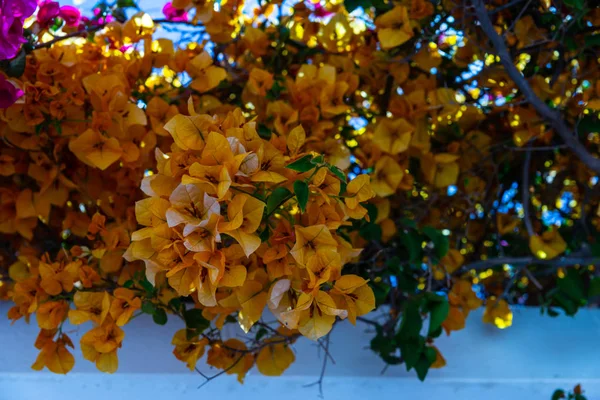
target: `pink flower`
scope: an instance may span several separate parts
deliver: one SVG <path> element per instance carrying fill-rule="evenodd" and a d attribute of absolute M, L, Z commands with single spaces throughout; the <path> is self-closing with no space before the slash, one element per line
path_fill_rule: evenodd
<path fill-rule="evenodd" d="M 173 6 L 171 2 L 165 4 L 162 11 L 165 16 L 167 20 L 174 21 L 187 21 L 188 17 L 187 12 L 183 9 L 178 9 L 174 7 Z"/>
<path fill-rule="evenodd" d="M 326 17 L 333 14 L 333 13 L 329 11 L 320 3 L 315 3 L 317 4 L 313 4 L 313 12 L 316 17 Z"/>
<path fill-rule="evenodd" d="M 9 107 L 15 103 L 18 99 L 24 95 L 23 91 L 15 86 L 11 81 L 7 80 L 4 75 L 0 74 L 0 109 L 4 109 Z"/>
<path fill-rule="evenodd" d="M 25 19 L 32 15 L 37 7 L 37 2 L 34 0 L 0 0 L 0 60 L 15 58 L 18 52 L 21 44 L 27 42 L 23 36 L 23 24 Z"/>
<path fill-rule="evenodd" d="M 75 7 L 69 5 L 60 7 L 59 15 L 65 22 L 67 26 L 78 26 L 81 20 L 81 14 L 79 10 Z"/>
<path fill-rule="evenodd" d="M 40 8 L 37 15 L 37 21 L 42 27 L 46 27 L 52 23 L 55 18 L 59 16 L 60 8 L 59 3 L 54 1 L 49 0 L 45 0 L 40 3 Z"/>

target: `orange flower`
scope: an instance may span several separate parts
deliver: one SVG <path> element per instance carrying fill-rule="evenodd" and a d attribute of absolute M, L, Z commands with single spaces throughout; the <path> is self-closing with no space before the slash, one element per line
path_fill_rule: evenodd
<path fill-rule="evenodd" d="M 125 335 L 123 331 L 112 321 L 107 320 L 102 325 L 92 329 L 82 336 L 80 343 L 82 352 L 85 359 L 96 363 L 96 367 L 102 372 L 113 373 L 118 369 L 117 349 L 120 348 Z"/>
<path fill-rule="evenodd" d="M 125 288 L 118 288 L 113 292 L 114 298 L 110 306 L 110 315 L 115 321 L 116 325 L 121 326 L 125 325 L 131 318 L 135 311 L 141 308 L 141 299 L 135 296 L 134 292 Z"/>

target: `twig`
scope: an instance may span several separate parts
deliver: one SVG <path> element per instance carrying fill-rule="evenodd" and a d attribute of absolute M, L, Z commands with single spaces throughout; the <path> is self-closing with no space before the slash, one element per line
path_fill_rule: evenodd
<path fill-rule="evenodd" d="M 535 285 L 537 289 L 541 291 L 543 288 L 543 287 L 539 281 L 535 277 L 527 267 L 525 267 L 524 266 L 523 271 L 531 282 Z"/>
<path fill-rule="evenodd" d="M 329 354 L 330 335 L 334 328 L 326 335 L 324 340 L 325 342 L 324 349 L 326 353 L 325 357 L 324 357 L 319 379 L 315 382 L 305 385 L 305 387 L 310 387 L 318 384 L 319 390 L 319 397 L 324 399 L 323 392 L 323 381 L 329 357 L 326 356 Z"/>
<path fill-rule="evenodd" d="M 234 363 L 225 369 L 214 375 L 210 377 L 204 374 L 198 369 L 196 367 L 196 372 L 197 372 L 203 377 L 207 380 L 199 386 L 198 385 L 198 389 L 200 389 L 211 381 L 228 372 L 234 368 L 241 360 L 245 355 L 241 354 Z"/>
<path fill-rule="evenodd" d="M 378 327 L 381 325 L 376 322 L 363 317 L 357 317 L 356 320 L 364 323 L 368 325 L 375 326 L 373 327 Z"/>
<path fill-rule="evenodd" d="M 596 173 L 600 174 L 600 159 L 596 158 L 588 152 L 584 145 L 580 143 L 574 135 L 573 130 L 569 128 L 559 112 L 551 108 L 537 96 L 525 77 L 521 73 L 514 65 L 506 44 L 502 37 L 497 33 L 493 24 L 487 12 L 484 0 L 474 0 L 474 9 L 476 16 L 483 31 L 487 35 L 508 75 L 523 94 L 526 99 L 562 139 L 565 143 L 585 165 Z"/>
<path fill-rule="evenodd" d="M 94 33 L 104 28 L 104 25 L 95 26 L 89 27 L 84 30 L 70 33 L 66 35 L 58 37 L 52 40 L 34 46 L 34 50 L 45 48 L 48 48 L 55 44 L 64 40 L 76 37 L 81 37 L 86 34 Z"/>
<path fill-rule="evenodd" d="M 510 151 L 521 152 L 525 152 L 546 151 L 553 151 L 568 148 L 568 146 L 564 145 L 548 146 L 524 147 L 515 147 L 505 146 L 505 149 Z"/>
<path fill-rule="evenodd" d="M 460 275 L 460 274 L 470 270 L 478 270 L 487 269 L 496 266 L 505 264 L 514 265 L 524 265 L 533 264 L 557 267 L 562 267 L 576 265 L 593 265 L 600 264 L 600 257 L 586 256 L 574 256 L 567 256 L 550 259 L 539 259 L 533 256 L 519 257 L 502 257 L 476 261 L 465 265 L 454 273 L 454 275 Z"/>

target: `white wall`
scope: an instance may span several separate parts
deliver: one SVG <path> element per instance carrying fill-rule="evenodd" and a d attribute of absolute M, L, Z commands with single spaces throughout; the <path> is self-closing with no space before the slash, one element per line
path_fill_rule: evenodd
<path fill-rule="evenodd" d="M 600 310 L 583 310 L 574 318 L 563 317 L 555 319 L 540 315 L 537 309 L 520 309 L 515 312 L 513 327 L 503 331 L 481 323 L 481 313 L 473 313 L 469 318 L 467 329 L 439 339 L 437 343 L 449 364 L 444 369 L 431 371 L 425 383 L 420 383 L 412 371 L 408 374 L 403 366 L 389 368 L 384 376 L 380 374 L 384 364 L 367 348 L 370 338 L 363 323 L 354 328 L 347 322 L 336 326 L 329 348 L 337 364 L 329 364 L 324 387 L 325 399 L 369 399 L 384 395 L 400 399 L 427 399 L 439 397 L 445 400 L 460 399 L 549 399 L 556 387 L 571 388 L 580 382 L 591 400 L 600 398 Z M 79 351 L 75 350 L 76 366 L 67 377 L 29 370 L 38 353 L 33 344 L 38 331 L 35 321 L 28 325 L 21 321 L 12 326 L 3 316 L 0 320 L 0 400 L 26 400 L 39 398 L 44 400 L 149 399 L 176 399 L 191 396 L 244 396 L 244 400 L 261 399 L 282 399 L 289 400 L 318 398 L 318 388 L 302 386 L 316 380 L 320 371 L 321 361 L 318 348 L 308 340 L 301 340 L 295 345 L 296 361 L 282 378 L 264 378 L 255 370 L 248 374 L 245 385 L 239 385 L 231 376 L 222 377 L 197 390 L 203 379 L 185 368 L 184 364 L 174 358 L 170 341 L 173 333 L 182 327 L 180 321 L 172 320 L 164 327 L 154 325 L 150 319 L 140 317 L 127 326 L 123 348 L 119 351 L 120 367 L 116 375 L 105 375 L 97 372 L 93 364 L 81 358 Z M 69 333 L 78 348 L 79 338 L 89 327 L 85 325 Z M 0 304 L 0 315 L 6 315 L 8 304 Z M 215 372 L 202 368 L 210 374 Z"/>

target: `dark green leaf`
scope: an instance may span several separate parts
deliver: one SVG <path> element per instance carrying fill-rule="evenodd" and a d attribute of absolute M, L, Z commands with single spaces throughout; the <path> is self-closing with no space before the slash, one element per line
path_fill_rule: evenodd
<path fill-rule="evenodd" d="M 441 231 L 429 226 L 425 226 L 421 231 L 432 241 L 434 245 L 434 249 L 436 256 L 440 259 L 446 255 L 449 249 L 449 240 L 447 236 L 443 235 Z"/>
<path fill-rule="evenodd" d="M 359 233 L 363 238 L 369 241 L 380 241 L 382 234 L 382 230 L 380 225 L 375 223 L 367 223 L 360 228 Z"/>
<path fill-rule="evenodd" d="M 335 166 L 329 166 L 329 170 L 339 179 L 343 182 L 346 183 L 347 181 L 346 175 L 337 167 Z"/>
<path fill-rule="evenodd" d="M 376 206 L 374 204 L 368 203 L 363 206 L 367 209 L 367 212 L 369 217 L 369 221 L 373 223 L 376 221 L 378 215 L 378 211 Z"/>
<path fill-rule="evenodd" d="M 390 290 L 390 286 L 383 282 L 375 283 L 373 281 L 369 281 L 369 284 L 375 296 L 377 306 L 385 303 Z"/>
<path fill-rule="evenodd" d="M 371 2 L 368 0 L 344 0 L 344 5 L 347 11 L 350 13 L 359 7 L 361 7 L 365 10 L 366 10 L 371 6 Z"/>
<path fill-rule="evenodd" d="M 585 46 L 588 47 L 596 47 L 600 46 L 600 34 L 596 34 L 594 35 L 590 35 L 586 37 L 585 36 L 584 42 L 585 40 Z"/>
<path fill-rule="evenodd" d="M 271 130 L 265 125 L 259 122 L 257 131 L 260 137 L 264 139 L 268 140 L 271 138 L 272 134 Z"/>
<path fill-rule="evenodd" d="M 312 156 L 310 155 L 305 155 L 299 159 L 287 165 L 286 168 L 294 170 L 298 172 L 306 172 L 316 167 L 315 166 L 311 161 L 312 161 Z"/>
<path fill-rule="evenodd" d="M 591 279 L 589 288 L 588 292 L 588 296 L 589 298 L 593 297 L 598 296 L 600 295 L 600 277 L 595 277 Z"/>
<path fill-rule="evenodd" d="M 153 285 L 149 282 L 145 276 L 139 281 L 139 282 L 142 287 L 147 293 L 150 296 L 148 297 L 152 297 L 155 291 L 155 289 Z"/>
<path fill-rule="evenodd" d="M 176 298 L 171 299 L 168 304 L 175 312 L 179 314 L 183 314 L 185 311 L 185 306 L 181 298 L 180 297 L 176 297 Z"/>
<path fill-rule="evenodd" d="M 566 398 L 564 390 L 558 389 L 553 393 L 551 400 L 558 400 Z"/>
<path fill-rule="evenodd" d="M 186 324 L 187 332 L 187 337 L 190 338 L 197 336 L 210 326 L 210 321 L 204 318 L 202 314 L 202 310 L 195 308 L 184 311 L 184 319 Z"/>
<path fill-rule="evenodd" d="M 307 183 L 303 181 L 298 180 L 293 183 L 294 192 L 298 201 L 298 205 L 300 209 L 304 214 L 309 196 L 309 188 Z"/>
<path fill-rule="evenodd" d="M 431 336 L 433 332 L 438 331 L 444 321 L 447 317 L 449 312 L 449 304 L 446 297 L 438 295 L 431 293 L 427 293 L 428 297 L 427 302 L 428 300 L 427 306 L 430 311 L 429 334 Z"/>
<path fill-rule="evenodd" d="M 558 279 L 557 283 L 557 287 L 564 293 L 577 303 L 581 303 L 586 298 L 583 281 L 581 276 L 577 270 L 573 268 L 568 268 L 563 279 Z"/>
<path fill-rule="evenodd" d="M 267 204 L 266 211 L 267 215 L 269 215 L 276 210 L 276 208 L 280 206 L 285 199 L 290 197 L 291 193 L 288 189 L 281 187 L 277 187 L 272 193 L 267 200 Z"/>
<path fill-rule="evenodd" d="M 585 5 L 585 0 L 564 0 L 564 4 L 571 8 L 578 10 L 583 10 L 583 9 Z"/>
<path fill-rule="evenodd" d="M 164 309 L 158 307 L 153 315 L 153 320 L 156 324 L 161 325 L 165 325 L 167 322 L 167 315 Z"/>
<path fill-rule="evenodd" d="M 323 155 L 318 155 L 320 156 L 317 156 L 311 160 L 311 163 L 316 166 L 322 164 L 324 162 L 324 158 Z"/>
<path fill-rule="evenodd" d="M 414 366 L 416 372 L 419 380 L 424 381 L 429 369 L 435 360 L 436 358 L 436 354 L 435 350 L 431 347 L 425 347 L 423 352 L 420 357 L 418 361 Z"/>
<path fill-rule="evenodd" d="M 406 218 L 401 218 L 400 221 L 400 225 L 404 227 L 415 229 L 416 229 L 416 222 L 413 220 Z"/>
<path fill-rule="evenodd" d="M 117 2 L 117 6 L 122 8 L 133 7 L 137 7 L 136 1 L 134 0 L 118 0 Z"/>
<path fill-rule="evenodd" d="M 156 307 L 155 307 L 154 303 L 153 303 L 149 301 L 144 301 L 141 308 L 142 312 L 153 315 L 156 311 Z"/>
<path fill-rule="evenodd" d="M 420 313 L 421 303 L 421 298 L 414 298 L 406 304 L 399 330 L 397 336 L 401 340 L 419 338 L 423 320 Z"/>
<path fill-rule="evenodd" d="M 400 242 L 405 246 L 408 251 L 409 255 L 409 261 L 413 263 L 420 261 L 422 257 L 422 252 L 421 241 L 419 235 L 415 232 L 400 232 Z"/>
<path fill-rule="evenodd" d="M 258 331 L 255 338 L 256 341 L 260 341 L 268 332 L 265 328 L 261 327 Z"/>
<path fill-rule="evenodd" d="M 133 286 L 134 282 L 133 280 L 126 280 L 128 281 L 124 282 L 123 287 L 127 288 L 131 288 Z"/>
<path fill-rule="evenodd" d="M 10 77 L 18 77 L 22 76 L 25 70 L 26 64 L 26 54 L 23 49 L 16 57 L 10 60 L 3 61 L 0 65 L 2 70 Z"/>

